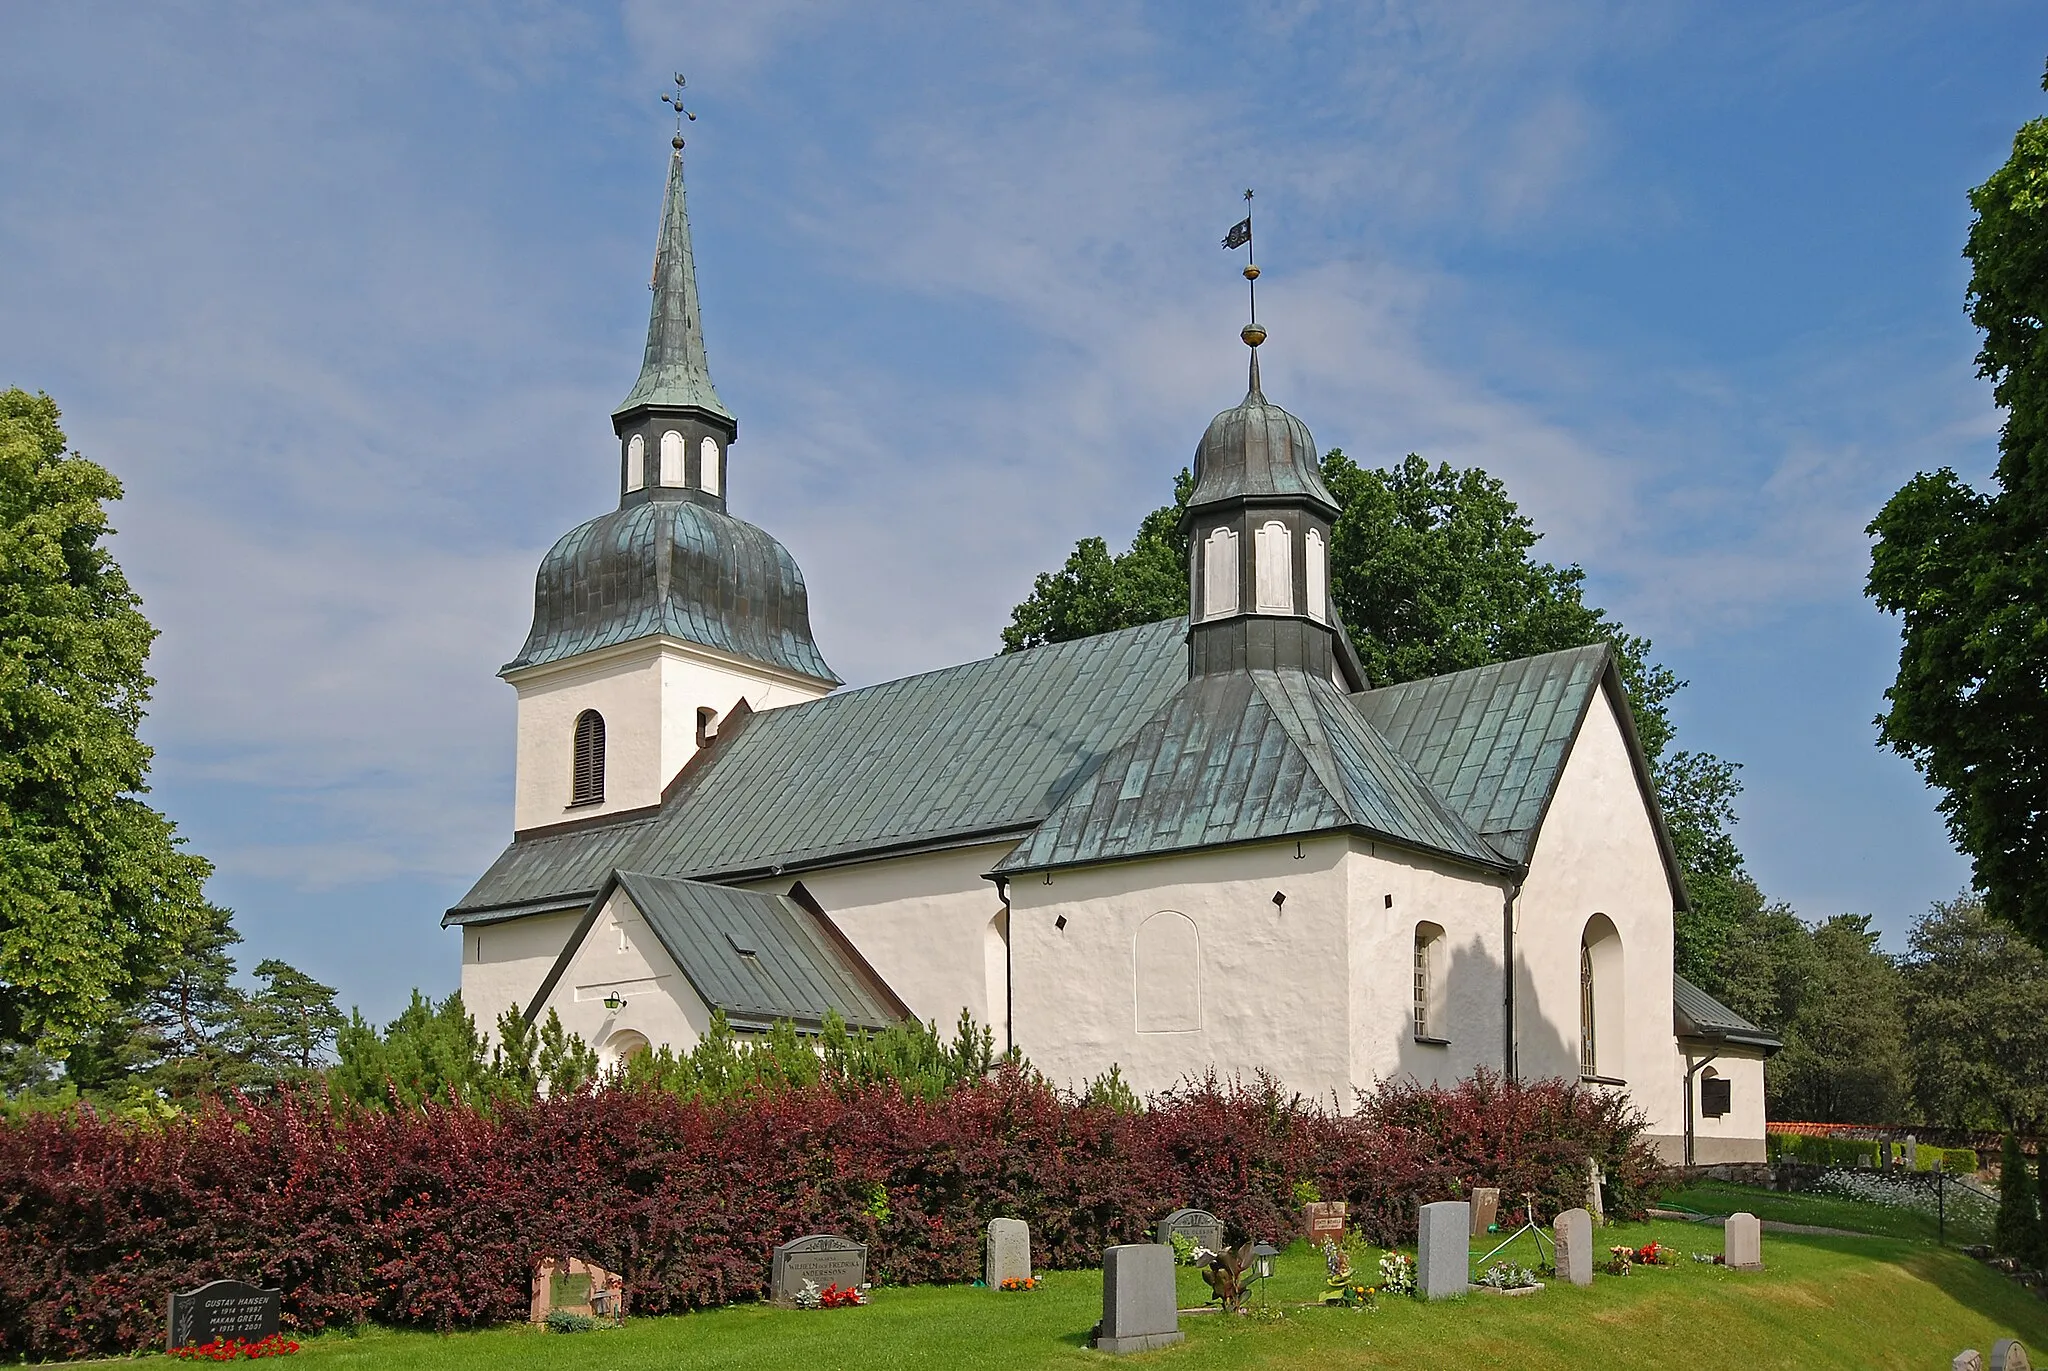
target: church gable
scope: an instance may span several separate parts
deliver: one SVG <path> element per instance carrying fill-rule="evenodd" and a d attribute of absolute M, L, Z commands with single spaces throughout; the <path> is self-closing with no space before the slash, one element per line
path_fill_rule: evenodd
<path fill-rule="evenodd" d="M 528 1008 L 528 1018 L 536 1017 L 553 1001 L 585 1001 L 587 986 L 569 985 L 591 961 L 591 942 L 604 938 L 607 920 L 622 928 L 637 916 L 705 1010 L 722 1010 L 736 1028 L 764 1030 L 781 1019 L 814 1029 L 833 1011 L 853 1027 L 878 1028 L 909 1017 L 907 1009 L 817 906 L 800 891 L 783 896 L 621 871 L 613 874 Z M 660 989 L 661 974 L 651 971 L 633 985 L 683 1002 L 673 989 Z M 627 952 L 631 937 L 622 930 L 618 950 Z"/>

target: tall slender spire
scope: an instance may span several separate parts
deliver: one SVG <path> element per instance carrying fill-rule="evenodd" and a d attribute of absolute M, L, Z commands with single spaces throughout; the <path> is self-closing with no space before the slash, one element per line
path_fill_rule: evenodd
<path fill-rule="evenodd" d="M 704 341 L 684 183 L 681 133 L 676 134 L 653 273 L 653 300 L 642 368 L 635 386 L 614 414 L 615 419 L 643 406 L 696 409 L 731 423 L 735 422 L 720 400 L 710 374 Z"/>

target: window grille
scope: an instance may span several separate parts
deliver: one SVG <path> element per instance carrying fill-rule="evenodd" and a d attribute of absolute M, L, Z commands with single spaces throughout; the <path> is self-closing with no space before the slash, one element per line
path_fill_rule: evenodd
<path fill-rule="evenodd" d="M 1596 1047 L 1595 992 L 1593 961 L 1590 947 L 1582 942 L 1580 976 L 1581 1039 L 1580 1068 L 1582 1077 L 1591 1078 L 1598 1076 Z"/>
<path fill-rule="evenodd" d="M 1417 1039 L 1431 1038 L 1429 1008 L 1431 984 L 1430 964 L 1432 940 L 1419 931 L 1415 937 L 1414 954 L 1413 1006 L 1414 1034 Z"/>
<path fill-rule="evenodd" d="M 574 752 L 571 805 L 599 804 L 604 797 L 605 753 L 605 724 L 601 715 L 593 710 L 585 710 L 576 719 L 574 735 Z"/>

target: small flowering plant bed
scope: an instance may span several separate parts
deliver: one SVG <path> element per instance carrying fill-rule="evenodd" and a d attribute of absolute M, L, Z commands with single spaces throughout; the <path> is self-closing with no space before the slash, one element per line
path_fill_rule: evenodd
<path fill-rule="evenodd" d="M 1500 1263 L 1490 1267 L 1478 1276 L 1475 1283 L 1483 1288 L 1503 1293 L 1541 1290 L 1543 1287 L 1532 1270 L 1513 1263 Z"/>
<path fill-rule="evenodd" d="M 1672 1266 L 1675 1260 L 1671 1248 L 1654 1241 L 1632 1250 L 1632 1264 L 1643 1266 Z"/>
<path fill-rule="evenodd" d="M 1014 1277 L 1003 1279 L 999 1284 L 998 1289 L 1007 1292 L 1017 1292 L 1032 1291 L 1038 1289 L 1040 1284 L 1037 1277 L 1027 1277 L 1020 1278 Z"/>
<path fill-rule="evenodd" d="M 1326 1289 L 1317 1301 L 1323 1305 L 1370 1310 L 1377 1309 L 1376 1289 L 1360 1280 L 1355 1275 L 1349 1252 L 1333 1240 L 1326 1238 L 1320 1246 L 1325 1259 Z"/>
<path fill-rule="evenodd" d="M 1398 1252 L 1389 1251 L 1383 1254 L 1380 1260 L 1380 1290 L 1391 1296 L 1415 1294 L 1416 1284 L 1414 1259 Z"/>
<path fill-rule="evenodd" d="M 1610 1250 L 1610 1258 L 1599 1267 L 1607 1274 L 1617 1276 L 1629 1275 L 1635 1264 L 1637 1249 L 1626 1246 L 1612 1246 Z"/>
<path fill-rule="evenodd" d="M 202 1344 L 190 1344 L 168 1349 L 167 1355 L 178 1360 L 223 1362 L 294 1354 L 300 1351 L 300 1343 L 278 1334 L 272 1334 L 253 1342 L 237 1339 L 218 1339 Z"/>
<path fill-rule="evenodd" d="M 791 1297 L 797 1307 L 803 1309 L 830 1309 L 857 1306 L 869 1303 L 869 1298 L 862 1287 L 841 1287 L 835 1283 L 829 1284 L 820 1290 L 814 1281 L 806 1280 L 802 1288 Z"/>

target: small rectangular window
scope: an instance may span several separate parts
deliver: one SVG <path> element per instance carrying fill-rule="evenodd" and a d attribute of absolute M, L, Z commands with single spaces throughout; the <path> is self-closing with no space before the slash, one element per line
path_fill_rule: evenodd
<path fill-rule="evenodd" d="M 1701 1102 L 1702 1114 L 1707 1117 L 1718 1118 L 1726 1115 L 1732 1111 L 1732 1083 L 1728 1078 L 1706 1077 L 1701 1081 Z"/>

